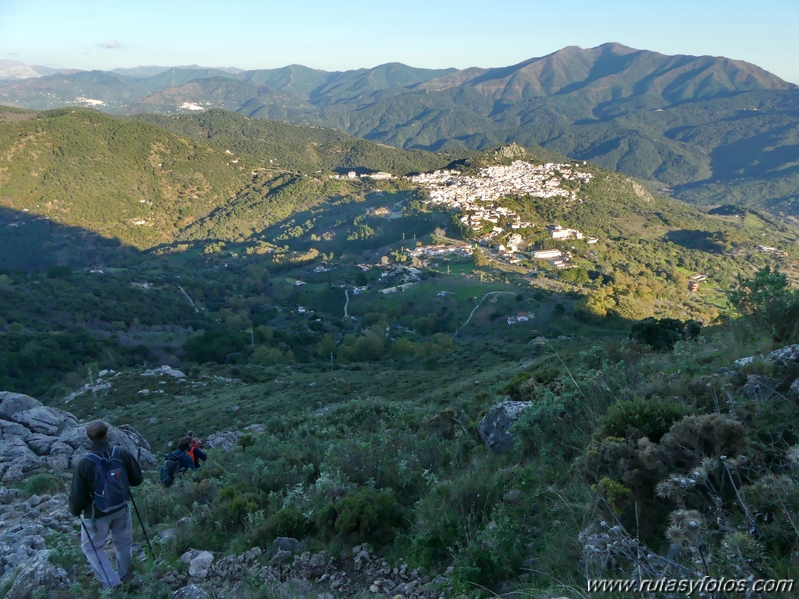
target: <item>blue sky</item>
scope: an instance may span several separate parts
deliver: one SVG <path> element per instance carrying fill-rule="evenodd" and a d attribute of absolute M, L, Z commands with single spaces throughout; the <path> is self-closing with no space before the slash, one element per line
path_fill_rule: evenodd
<path fill-rule="evenodd" d="M 568 45 L 591 47 L 610 41 L 669 54 L 715 55 L 750 61 L 794 83 L 799 83 L 799 0 L 760 1 L 672 0 L 656 4 L 639 0 L 580 0 L 554 1 L 524 0 L 443 2 L 412 0 L 391 3 L 360 0 L 321 1 L 189 0 L 0 0 L 0 58 L 58 67 L 107 69 L 143 65 L 175 65 L 234 66 L 247 69 L 277 67 L 295 63 L 327 70 L 345 70 L 395 61 L 421 67 L 504 66 L 549 53 Z"/>

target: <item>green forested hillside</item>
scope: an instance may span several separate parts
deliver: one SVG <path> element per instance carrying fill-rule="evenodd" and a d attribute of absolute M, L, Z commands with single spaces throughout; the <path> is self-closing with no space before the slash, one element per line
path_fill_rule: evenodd
<path fill-rule="evenodd" d="M 675 196 L 700 204 L 739 203 L 794 216 L 799 182 L 796 170 L 799 93 L 796 87 L 751 64 L 719 57 L 669 56 L 610 43 L 588 49 L 571 47 L 508 67 L 428 70 L 392 63 L 369 69 L 330 73 L 296 65 L 276 69 L 247 71 L 189 68 L 167 70 L 150 77 L 133 77 L 95 71 L 0 83 L 0 100 L 18 106 L 41 108 L 90 103 L 110 112 L 180 114 L 202 109 L 223 108 L 253 117 L 332 127 L 367 139 L 405 149 L 451 150 L 460 149 L 482 150 L 504 142 L 541 147 L 651 182 L 652 188 L 669 188 Z"/>
<path fill-rule="evenodd" d="M 0 201 L 3 207 L 20 212 L 26 211 L 63 224 L 78 226 L 137 247 L 149 247 L 171 239 L 176 232 L 236 194 L 251 178 L 250 169 L 242 163 L 234 165 L 228 155 L 206 144 L 190 141 L 147 123 L 116 119 L 94 111 L 60 109 L 26 120 L 0 123 Z"/>
<path fill-rule="evenodd" d="M 248 155 L 264 165 L 306 173 L 328 172 L 347 168 L 388 172 L 399 175 L 442 168 L 455 159 L 474 154 L 466 151 L 439 154 L 418 150 L 402 151 L 392 147 L 368 142 L 333 129 L 316 127 L 304 127 L 278 122 L 247 118 L 237 114 L 220 110 L 212 110 L 201 114 L 166 117 L 155 115 L 143 115 L 138 118 L 187 137 L 207 140 L 217 147 Z"/>
<path fill-rule="evenodd" d="M 8 210 L 3 215 L 5 241 L 21 237 L 49 244 L 53 262 L 59 261 L 58 242 L 50 240 L 50 223 L 77 227 L 111 241 L 144 249 L 174 241 L 178 233 L 239 196 L 243 197 L 231 209 L 261 191 L 303 184 L 302 175 L 272 181 L 282 172 L 310 173 L 355 168 L 362 172 L 385 170 L 401 173 L 443 167 L 454 157 L 418 151 L 408 152 L 359 140 L 336 131 L 251 120 L 223 111 L 174 119 L 150 117 L 151 122 L 111 117 L 89 109 L 62 109 L 41 113 L 2 109 L 0 123 L 0 205 Z M 250 232 L 258 230 L 258 222 L 272 224 L 296 210 L 293 203 L 306 193 L 283 191 L 265 214 L 242 216 Z M 22 264 L 11 252 L 2 259 L 5 267 Z M 329 192 L 311 191 L 314 202 L 324 201 Z"/>

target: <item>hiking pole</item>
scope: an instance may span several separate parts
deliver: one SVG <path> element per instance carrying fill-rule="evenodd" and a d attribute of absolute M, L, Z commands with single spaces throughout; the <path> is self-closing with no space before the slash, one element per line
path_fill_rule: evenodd
<path fill-rule="evenodd" d="M 79 515 L 79 519 L 87 536 L 87 538 L 94 551 L 99 565 L 102 571 L 109 589 L 112 587 L 110 579 L 104 568 L 103 563 L 99 555 L 98 549 L 94 546 L 93 540 L 85 524 L 85 522 Z"/>
<path fill-rule="evenodd" d="M 139 520 L 143 533 L 152 557 L 155 562 L 155 556 L 148 536 L 144 525 L 132 494 L 132 492 L 129 492 L 130 498 L 137 516 Z"/>

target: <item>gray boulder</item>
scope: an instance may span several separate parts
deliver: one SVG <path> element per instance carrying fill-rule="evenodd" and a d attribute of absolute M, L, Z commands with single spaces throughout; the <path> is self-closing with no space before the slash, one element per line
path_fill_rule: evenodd
<path fill-rule="evenodd" d="M 799 344 L 794 344 L 773 351 L 768 355 L 768 359 L 782 366 L 784 366 L 792 362 L 799 362 Z"/>
<path fill-rule="evenodd" d="M 86 434 L 86 424 L 79 425 L 76 416 L 63 410 L 42 405 L 38 400 L 25 395 L 0 391 L 0 480 L 7 482 L 19 480 L 44 468 L 49 468 L 57 472 L 67 471 L 90 448 L 91 443 Z M 144 469 L 156 468 L 158 463 L 150 450 L 150 445 L 142 435 L 128 424 L 117 427 L 110 426 L 109 437 L 110 444 L 122 446 L 138 459 Z"/>
<path fill-rule="evenodd" d="M 183 587 L 174 592 L 174 597 L 177 599 L 209 599 L 210 597 L 209 593 L 200 586 L 196 584 L 190 584 Z"/>
<path fill-rule="evenodd" d="M 225 432 L 218 432 L 211 435 L 204 441 L 204 446 L 210 449 L 218 448 L 224 451 L 231 451 L 235 448 L 238 438 L 243 434 L 238 431 L 227 431 Z"/>
<path fill-rule="evenodd" d="M 521 414 L 531 406 L 533 402 L 520 402 L 505 400 L 492 407 L 478 425 L 477 430 L 481 438 L 493 452 L 500 452 L 510 449 L 513 445 L 513 438 L 509 431 Z"/>
<path fill-rule="evenodd" d="M 214 560 L 213 553 L 206 551 L 202 551 L 190 561 L 189 570 L 189 576 L 202 579 L 207 577 L 209 569 Z"/>
<path fill-rule="evenodd" d="M 203 551 L 195 549 L 189 549 L 180 556 L 179 561 L 188 566 L 194 558 L 198 556 Z"/>
<path fill-rule="evenodd" d="M 781 381 L 766 376 L 753 374 L 748 376 L 746 384 L 741 389 L 741 393 L 750 400 L 757 401 L 765 401 L 781 394 L 776 390 Z"/>
<path fill-rule="evenodd" d="M 128 424 L 120 424 L 117 428 L 120 432 L 124 434 L 139 448 L 145 449 L 150 453 L 152 450 L 150 444 L 138 431 Z"/>
<path fill-rule="evenodd" d="M 58 440 L 56 437 L 45 435 L 38 433 L 30 433 L 24 440 L 28 447 L 34 451 L 38 455 L 45 455 L 49 454 L 52 447 Z"/>
<path fill-rule="evenodd" d="M 270 561 L 270 565 L 275 566 L 279 566 L 285 563 L 291 559 L 292 555 L 290 551 L 279 549 Z"/>
<path fill-rule="evenodd" d="M 300 545 L 300 541 L 294 538 L 286 537 L 278 537 L 273 540 L 272 547 L 271 546 L 273 553 L 281 550 L 291 552 L 297 550 Z"/>
<path fill-rule="evenodd" d="M 57 440 L 52 444 L 48 453 L 51 455 L 61 455 L 70 456 L 74 454 L 74 450 L 71 446 L 67 444 Z"/>
<path fill-rule="evenodd" d="M 26 477 L 39 472 L 44 464 L 43 458 L 36 457 L 34 458 L 25 457 L 1 464 L 0 465 L 0 472 L 2 472 L 2 482 L 12 482 L 21 480 Z"/>
<path fill-rule="evenodd" d="M 20 424 L 4 420 L 0 420 L 0 437 L 9 436 L 25 437 L 31 434 L 29 430 Z"/>
<path fill-rule="evenodd" d="M 44 405 L 35 399 L 26 395 L 9 392 L 0 392 L 0 418 L 5 419 L 11 419 L 11 416 L 17 413 Z"/>
<path fill-rule="evenodd" d="M 8 571 L 0 581 L 0 588 L 13 579 L 13 583 L 5 595 L 5 599 L 27 599 L 33 596 L 36 590 L 42 588 L 53 590 L 60 587 L 67 589 L 69 582 L 66 571 L 62 568 L 55 567 L 48 562 L 49 550 L 42 550 L 35 553 L 34 557 L 21 563 L 18 568 Z"/>
<path fill-rule="evenodd" d="M 72 448 L 73 451 L 81 449 L 84 450 L 88 449 L 92 445 L 86 434 L 86 425 L 81 425 L 64 431 L 59 436 L 59 442 Z"/>
<path fill-rule="evenodd" d="M 10 436 L 5 436 L 0 439 L 0 463 L 8 463 L 17 462 L 21 460 L 29 462 L 38 466 L 40 459 L 28 446 L 22 437 Z"/>
<path fill-rule="evenodd" d="M 22 411 L 17 412 L 9 416 L 12 420 L 26 427 L 32 432 L 52 436 L 60 435 L 65 430 L 75 427 L 78 423 L 77 419 L 71 413 L 55 408 L 43 406 L 38 406 Z"/>
<path fill-rule="evenodd" d="M 71 468 L 72 464 L 70 457 L 66 455 L 48 455 L 45 459 L 47 466 L 52 470 L 58 472 L 66 472 Z"/>

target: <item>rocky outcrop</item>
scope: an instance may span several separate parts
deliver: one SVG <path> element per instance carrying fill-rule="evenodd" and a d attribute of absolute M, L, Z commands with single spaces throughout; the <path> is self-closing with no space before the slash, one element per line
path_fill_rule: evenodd
<path fill-rule="evenodd" d="M 239 437 L 241 437 L 243 433 L 239 431 L 226 431 L 214 433 L 208 436 L 203 443 L 203 447 L 211 449 L 220 449 L 227 452 L 232 451 L 236 446 Z"/>
<path fill-rule="evenodd" d="M 244 579 L 256 581 L 266 587 L 283 586 L 286 592 L 274 594 L 288 596 L 313 594 L 322 599 L 331 599 L 336 596 L 370 593 L 380 597 L 400 597 L 410 599 L 428 599 L 453 596 L 449 579 L 445 576 L 429 577 L 422 568 L 412 569 L 402 562 L 394 568 L 376 554 L 368 544 L 356 546 L 337 559 L 324 551 L 315 552 L 301 551 L 302 544 L 295 539 L 282 538 L 272 549 L 278 551 L 271 558 L 256 547 L 240 555 L 232 555 L 217 559 L 208 551 L 190 550 L 180 557 L 181 568 L 167 573 L 160 581 L 176 589 L 174 596 L 187 598 L 215 596 L 236 596 L 236 590 Z M 283 557 L 279 560 L 273 559 L 279 555 Z"/>
<path fill-rule="evenodd" d="M 183 379 L 187 377 L 182 371 L 174 369 L 168 365 L 164 365 L 158 368 L 144 371 L 141 375 L 142 377 L 167 376 L 171 376 L 178 379 Z"/>
<path fill-rule="evenodd" d="M 34 596 L 34 591 L 41 588 L 53 589 L 59 587 L 66 589 L 69 582 L 67 572 L 62 568 L 54 566 L 48 562 L 50 550 L 42 550 L 36 552 L 32 558 L 25 561 L 16 571 L 11 587 L 5 595 L 5 599 L 27 599 Z"/>
<path fill-rule="evenodd" d="M 765 401 L 770 399 L 775 396 L 780 395 L 776 388 L 781 384 L 779 380 L 767 376 L 751 374 L 747 378 L 747 382 L 741 389 L 741 393 L 747 398 L 753 401 Z"/>
<path fill-rule="evenodd" d="M 768 355 L 767 359 L 781 366 L 785 366 L 791 363 L 799 362 L 799 344 L 793 344 L 773 351 Z"/>
<path fill-rule="evenodd" d="M 477 429 L 480 437 L 493 452 L 501 452 L 510 449 L 513 445 L 513 438 L 509 430 L 522 413 L 531 406 L 533 402 L 525 402 L 511 401 L 507 399 L 491 408 L 478 425 Z"/>
<path fill-rule="evenodd" d="M 0 392 L 0 419 L 8 420 L 15 414 L 40 406 L 40 402 L 26 395 L 9 392 Z"/>
<path fill-rule="evenodd" d="M 0 480 L 7 482 L 17 481 L 36 473 L 49 470 L 57 472 L 69 471 L 80 457 L 87 451 L 91 444 L 86 434 L 86 424 L 79 424 L 77 418 L 69 412 L 44 405 L 34 398 L 17 393 L 0 392 Z M 132 453 L 145 469 L 156 467 L 157 463 L 146 440 L 128 424 L 110 428 L 109 439 L 113 445 L 120 445 Z"/>
<path fill-rule="evenodd" d="M 799 362 L 799 344 L 793 344 L 775 350 L 771 352 L 765 357 L 760 355 L 750 356 L 745 357 L 735 360 L 733 364 L 733 368 L 740 368 L 754 363 L 759 360 L 776 364 L 784 367 L 791 363 L 795 363 Z"/>
<path fill-rule="evenodd" d="M 66 496 L 62 494 L 27 497 L 19 490 L 0 487 L 0 589 L 14 581 L 5 596 L 19 599 L 31 597 L 35 588 L 42 586 L 49 588 L 66 587 L 67 581 L 66 573 L 48 562 L 49 552 L 44 538 L 52 533 L 72 534 L 75 530 L 74 519 L 68 514 Z"/>

